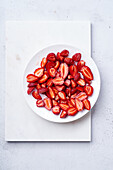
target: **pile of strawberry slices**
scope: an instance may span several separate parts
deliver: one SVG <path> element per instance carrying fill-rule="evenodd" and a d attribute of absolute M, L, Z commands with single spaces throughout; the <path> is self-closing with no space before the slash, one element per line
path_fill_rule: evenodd
<path fill-rule="evenodd" d="M 91 107 L 90 102 L 87 97 L 93 95 L 93 87 L 91 86 L 91 82 L 93 79 L 93 75 L 91 70 L 86 64 L 84 60 L 81 60 L 81 53 L 77 53 L 72 56 L 72 58 L 69 58 L 69 51 L 65 49 L 61 52 L 56 53 L 58 54 L 50 53 L 46 56 L 48 57 L 44 57 L 41 62 L 40 67 L 35 70 L 33 74 L 31 74 L 27 75 L 28 88 L 27 93 L 32 95 L 36 100 L 36 106 L 39 107 L 44 107 L 48 110 L 50 111 L 52 109 L 53 114 L 59 115 L 60 113 L 60 118 L 64 118 L 68 116 L 73 116 L 84 109 L 90 110 Z M 44 94 L 45 98 L 43 100 L 40 94 Z"/>

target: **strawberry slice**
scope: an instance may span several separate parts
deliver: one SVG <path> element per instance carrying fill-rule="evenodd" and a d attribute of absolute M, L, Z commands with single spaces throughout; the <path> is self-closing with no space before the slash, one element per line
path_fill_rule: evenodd
<path fill-rule="evenodd" d="M 56 94 L 55 100 L 58 101 L 59 100 L 59 96 L 57 95 Z"/>
<path fill-rule="evenodd" d="M 59 68 L 60 64 L 60 62 L 58 61 L 56 61 L 54 68 L 57 69 Z"/>
<path fill-rule="evenodd" d="M 81 78 L 77 81 L 77 84 L 81 86 L 85 86 L 85 80 Z"/>
<path fill-rule="evenodd" d="M 38 77 L 32 74 L 28 74 L 26 78 L 27 78 L 27 82 L 32 83 L 37 81 L 38 79 Z"/>
<path fill-rule="evenodd" d="M 28 87 L 36 87 L 37 83 L 38 82 L 32 82 L 34 83 L 30 83 L 29 82 Z"/>
<path fill-rule="evenodd" d="M 76 91 L 80 91 L 83 92 L 84 90 L 84 88 L 79 86 L 77 88 L 76 86 Z"/>
<path fill-rule="evenodd" d="M 52 105 L 54 106 L 58 106 L 58 102 L 54 100 L 52 100 Z"/>
<path fill-rule="evenodd" d="M 82 101 L 83 100 L 87 98 L 88 97 L 85 92 L 81 92 L 75 97 L 78 99 Z"/>
<path fill-rule="evenodd" d="M 69 68 L 70 74 L 74 77 L 76 75 L 77 71 L 77 66 L 75 65 L 71 65 Z"/>
<path fill-rule="evenodd" d="M 64 59 L 64 57 L 60 55 L 60 53 L 58 51 L 56 58 L 58 60 L 62 62 Z"/>
<path fill-rule="evenodd" d="M 51 61 L 55 61 L 56 59 L 56 58 L 54 53 L 49 53 L 47 56 L 47 60 Z"/>
<path fill-rule="evenodd" d="M 36 87 L 29 87 L 27 91 L 28 96 L 35 88 Z"/>
<path fill-rule="evenodd" d="M 61 91 L 65 89 L 65 86 L 63 85 L 61 86 L 55 86 L 58 91 Z"/>
<path fill-rule="evenodd" d="M 51 110 L 52 106 L 52 102 L 50 98 L 45 98 L 44 101 L 45 107 L 47 110 Z"/>
<path fill-rule="evenodd" d="M 88 96 L 91 96 L 93 93 L 93 87 L 89 85 L 85 86 L 84 85 L 84 90 Z"/>
<path fill-rule="evenodd" d="M 38 89 L 38 93 L 42 93 L 40 94 L 47 92 L 48 90 L 49 89 L 45 87 L 41 87 L 43 88 Z"/>
<path fill-rule="evenodd" d="M 55 62 L 50 61 L 50 63 L 49 61 L 46 65 L 46 70 L 50 70 L 49 69 L 54 67 L 55 66 Z"/>
<path fill-rule="evenodd" d="M 68 103 L 69 107 L 73 107 L 73 106 L 70 100 L 68 100 Z"/>
<path fill-rule="evenodd" d="M 67 79 L 67 81 L 66 79 L 64 83 L 66 86 L 70 86 L 71 82 L 71 81 Z"/>
<path fill-rule="evenodd" d="M 72 88 L 71 93 L 72 94 L 73 94 L 77 91 L 76 88 Z"/>
<path fill-rule="evenodd" d="M 54 90 L 50 87 L 47 89 L 49 89 L 49 93 L 51 98 L 54 99 L 55 98 L 55 94 Z"/>
<path fill-rule="evenodd" d="M 39 95 L 38 91 L 34 91 L 33 90 L 32 95 L 35 99 L 41 99 L 43 98 Z"/>
<path fill-rule="evenodd" d="M 77 81 L 80 79 L 80 73 L 76 73 L 74 77 L 74 80 Z"/>
<path fill-rule="evenodd" d="M 70 101 L 73 106 L 75 106 L 76 105 L 75 100 L 74 98 L 71 98 Z"/>
<path fill-rule="evenodd" d="M 69 55 L 69 51 L 67 50 L 63 50 L 60 54 L 61 56 L 66 57 Z"/>
<path fill-rule="evenodd" d="M 44 107 L 44 101 L 42 100 L 37 100 L 36 102 L 36 106 L 39 107 Z"/>
<path fill-rule="evenodd" d="M 71 84 L 72 88 L 75 88 L 77 86 L 76 82 L 72 79 L 71 80 Z"/>
<path fill-rule="evenodd" d="M 59 93 L 58 91 L 58 95 L 61 100 L 66 100 L 66 95 L 64 91 L 60 91 Z"/>
<path fill-rule="evenodd" d="M 54 68 L 50 68 L 48 71 L 50 76 L 53 77 L 55 77 L 56 73 L 56 69 Z"/>
<path fill-rule="evenodd" d="M 57 93 L 58 95 L 58 90 L 54 87 L 52 87 L 56 95 Z"/>
<path fill-rule="evenodd" d="M 34 71 L 34 75 L 38 77 L 39 78 L 43 76 L 44 68 L 39 68 Z"/>
<path fill-rule="evenodd" d="M 69 59 L 68 57 L 64 59 L 64 62 L 69 65 L 73 65 L 74 63 L 74 62 L 70 57 Z"/>
<path fill-rule="evenodd" d="M 60 102 L 58 103 L 63 104 L 61 103 L 65 104 L 63 103 L 67 104 L 68 103 L 67 100 L 60 100 Z"/>
<path fill-rule="evenodd" d="M 59 105 L 63 111 L 64 109 L 66 112 L 69 107 L 67 104 L 59 104 Z"/>
<path fill-rule="evenodd" d="M 41 88 L 40 84 L 37 84 L 36 88 L 37 90 Z"/>
<path fill-rule="evenodd" d="M 84 78 L 85 82 L 90 85 L 91 83 L 90 79 L 89 81 L 85 76 Z"/>
<path fill-rule="evenodd" d="M 85 66 L 85 62 L 86 61 L 82 60 L 78 62 L 77 65 L 77 69 L 80 71 L 83 66 Z"/>
<path fill-rule="evenodd" d="M 77 93 L 73 93 L 75 94 L 71 95 L 71 98 L 75 99 L 77 95 Z"/>
<path fill-rule="evenodd" d="M 81 60 L 81 53 L 77 53 L 73 55 L 72 58 L 73 60 L 77 62 Z"/>
<path fill-rule="evenodd" d="M 44 57 L 41 62 L 41 67 L 44 68 L 47 63 L 47 58 Z"/>
<path fill-rule="evenodd" d="M 76 104 L 76 107 L 78 111 L 82 111 L 83 109 L 83 104 L 81 100 L 80 102 L 80 100 L 76 98 L 75 100 Z"/>
<path fill-rule="evenodd" d="M 92 109 L 91 108 L 90 101 L 88 99 L 84 99 L 86 100 L 83 100 L 84 107 L 88 110 Z"/>
<path fill-rule="evenodd" d="M 83 66 L 81 69 L 81 74 L 82 72 L 83 76 L 90 80 L 93 80 L 93 75 L 91 69 L 87 66 Z"/>
<path fill-rule="evenodd" d="M 59 106 L 55 106 L 52 108 L 52 112 L 57 115 L 59 114 L 61 110 Z"/>
<path fill-rule="evenodd" d="M 42 83 L 46 82 L 49 76 L 47 75 L 49 74 L 44 74 L 39 80 L 39 81 L 37 82 Z"/>
<path fill-rule="evenodd" d="M 74 107 L 72 107 L 68 109 L 67 113 L 69 116 L 73 116 L 78 112 L 76 108 Z"/>
<path fill-rule="evenodd" d="M 68 79 L 73 79 L 73 76 L 72 75 L 68 75 Z"/>
<path fill-rule="evenodd" d="M 69 70 L 68 65 L 65 63 L 61 63 L 59 69 L 61 77 L 64 79 L 67 77 Z"/>
<path fill-rule="evenodd" d="M 46 88 L 47 83 L 44 83 L 42 84 L 41 85 L 42 88 Z"/>
<path fill-rule="evenodd" d="M 64 83 L 64 79 L 61 78 L 63 77 L 58 77 L 53 79 L 53 83 L 56 85 L 62 85 Z"/>
<path fill-rule="evenodd" d="M 65 92 L 66 92 L 66 93 L 70 98 L 71 94 L 71 87 L 68 87 Z"/>
<path fill-rule="evenodd" d="M 67 114 L 67 112 L 63 110 L 60 115 L 60 118 L 66 118 Z"/>
<path fill-rule="evenodd" d="M 51 97 L 49 93 L 49 91 L 48 90 L 45 94 L 48 98 L 52 98 Z"/>
<path fill-rule="evenodd" d="M 48 87 L 53 85 L 53 81 L 52 80 L 54 79 L 51 78 L 47 80 L 47 85 Z"/>

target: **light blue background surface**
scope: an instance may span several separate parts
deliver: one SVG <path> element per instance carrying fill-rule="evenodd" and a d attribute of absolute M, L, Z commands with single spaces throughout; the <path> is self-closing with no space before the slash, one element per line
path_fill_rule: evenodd
<path fill-rule="evenodd" d="M 1 0 L 0 3 L 0 170 L 54 170 L 91 170 L 112 170 L 113 168 L 113 101 L 113 44 L 113 9 L 112 11 L 113 4 L 112 0 L 106 1 L 108 0 L 86 0 L 88 1 L 81 0 L 77 1 L 77 0 L 68 1 L 62 0 L 21 0 L 5 0 L 7 1 Z M 78 142 L 74 143 L 70 142 L 60 143 L 55 142 L 45 143 L 22 143 L 9 143 L 5 142 L 4 137 L 4 121 L 5 117 L 4 112 L 4 106 L 5 100 L 4 96 L 5 90 L 4 88 L 5 82 L 5 20 L 84 20 L 88 20 L 92 22 L 92 57 L 96 63 L 100 71 L 101 77 L 101 90 L 99 98 L 97 102 L 92 111 L 92 142 Z"/>

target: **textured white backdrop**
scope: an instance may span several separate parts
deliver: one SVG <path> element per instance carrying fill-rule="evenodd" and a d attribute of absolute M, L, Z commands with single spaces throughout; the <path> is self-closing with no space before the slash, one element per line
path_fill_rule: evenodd
<path fill-rule="evenodd" d="M 112 70 L 113 64 L 113 12 L 113 0 L 85 0 L 74 0 L 70 1 L 60 0 L 14 0 L 1 0 L 0 3 L 0 79 L 0 137 L 0 170 L 38 170 L 36 169 L 45 170 L 54 170 L 52 169 L 61 170 L 76 170 L 91 170 L 112 170 L 113 168 L 113 102 L 113 90 L 112 86 L 113 82 L 113 74 Z M 5 19 L 10 20 L 89 20 L 93 23 L 92 36 L 92 56 L 100 70 L 101 78 L 101 82 L 102 82 L 100 95 L 98 101 L 92 111 L 92 143 L 78 143 L 80 142 L 72 143 L 16 143 L 8 143 L 4 141 L 4 90 L 4 86 L 5 82 L 4 78 L 5 74 L 4 70 L 5 64 L 5 24 Z"/>

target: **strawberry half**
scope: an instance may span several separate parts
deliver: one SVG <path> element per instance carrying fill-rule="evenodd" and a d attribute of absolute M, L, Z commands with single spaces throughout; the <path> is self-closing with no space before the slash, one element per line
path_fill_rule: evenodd
<path fill-rule="evenodd" d="M 37 100 L 36 102 L 36 106 L 39 107 L 44 107 L 44 101 L 42 100 Z"/>
<path fill-rule="evenodd" d="M 69 55 L 69 51 L 67 50 L 63 50 L 60 54 L 61 56 L 66 57 Z"/>
<path fill-rule="evenodd" d="M 67 113 L 69 116 L 73 116 L 78 112 L 76 108 L 74 107 L 72 107 L 68 109 Z"/>
<path fill-rule="evenodd" d="M 26 78 L 27 78 L 27 82 L 32 83 L 37 81 L 38 79 L 38 77 L 32 74 L 28 74 Z"/>
<path fill-rule="evenodd" d="M 91 69 L 87 66 L 83 66 L 81 69 L 81 74 L 82 72 L 83 76 L 90 80 L 93 80 L 93 75 Z"/>
<path fill-rule="evenodd" d="M 73 55 L 72 58 L 73 60 L 77 62 L 81 60 L 81 53 L 77 53 Z"/>
<path fill-rule="evenodd" d="M 84 99 L 86 100 L 83 100 L 84 107 L 88 110 L 92 109 L 91 108 L 90 101 L 88 99 Z"/>
<path fill-rule="evenodd" d="M 76 107 L 78 111 L 82 111 L 83 109 L 83 105 L 82 101 L 78 100 L 80 99 L 75 99 L 76 105 Z"/>
<path fill-rule="evenodd" d="M 47 110 L 51 110 L 52 106 L 52 102 L 50 98 L 45 98 L 44 101 L 45 107 Z"/>
<path fill-rule="evenodd" d="M 75 65 L 71 65 L 69 68 L 70 74 L 74 77 L 76 75 L 77 71 L 77 66 Z"/>
<path fill-rule="evenodd" d="M 69 107 L 67 104 L 59 104 L 59 105 L 63 111 L 64 109 L 66 112 Z"/>
<path fill-rule="evenodd" d="M 38 91 L 34 91 L 33 90 L 32 95 L 35 99 L 41 99 L 43 98 L 39 95 Z"/>
<path fill-rule="evenodd" d="M 47 75 L 49 74 L 44 74 L 39 80 L 39 81 L 37 82 L 42 83 L 46 82 L 49 76 Z"/>
<path fill-rule="evenodd" d="M 53 79 L 53 83 L 56 85 L 62 85 L 64 83 L 64 79 L 62 77 L 58 77 Z"/>
<path fill-rule="evenodd" d="M 55 98 L 55 94 L 54 90 L 50 87 L 47 89 L 49 89 L 49 93 L 51 98 L 54 99 Z"/>
<path fill-rule="evenodd" d="M 56 69 L 54 68 L 50 68 L 48 71 L 50 76 L 53 77 L 55 77 L 56 73 Z"/>
<path fill-rule="evenodd" d="M 85 86 L 84 85 L 84 90 L 88 96 L 91 96 L 93 93 L 93 87 L 89 85 Z"/>
<path fill-rule="evenodd" d="M 34 71 L 34 75 L 38 77 L 39 78 L 43 76 L 44 68 L 39 68 Z"/>
<path fill-rule="evenodd" d="M 67 112 L 63 110 L 60 115 L 60 118 L 66 118 L 67 114 Z"/>
<path fill-rule="evenodd" d="M 44 68 L 47 62 L 47 58 L 44 57 L 41 62 L 41 67 Z"/>
<path fill-rule="evenodd" d="M 77 84 L 81 86 L 85 86 L 85 80 L 81 78 L 77 81 Z"/>
<path fill-rule="evenodd" d="M 64 79 L 67 77 L 69 70 L 68 65 L 65 63 L 61 63 L 59 69 L 61 77 Z"/>
<path fill-rule="evenodd" d="M 51 61 L 55 61 L 56 59 L 56 58 L 54 53 L 49 53 L 47 56 L 47 60 Z"/>
<path fill-rule="evenodd" d="M 36 87 L 29 87 L 27 91 L 28 96 L 35 88 Z"/>
<path fill-rule="evenodd" d="M 78 99 L 82 101 L 83 100 L 87 98 L 88 97 L 85 92 L 81 92 L 75 97 Z"/>
<path fill-rule="evenodd" d="M 58 95 L 61 100 L 66 100 L 66 95 L 64 91 L 60 91 L 59 93 L 58 91 Z"/>
<path fill-rule="evenodd" d="M 61 110 L 59 106 L 55 106 L 52 108 L 52 112 L 57 115 L 59 114 Z"/>

